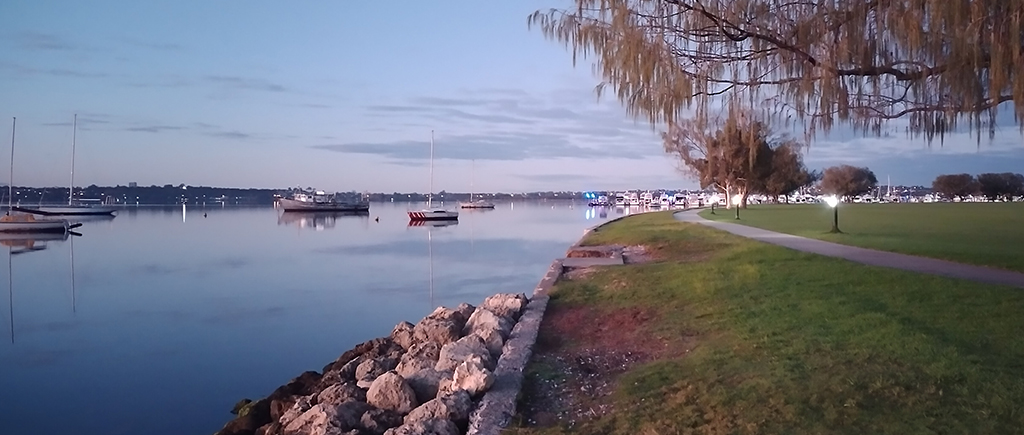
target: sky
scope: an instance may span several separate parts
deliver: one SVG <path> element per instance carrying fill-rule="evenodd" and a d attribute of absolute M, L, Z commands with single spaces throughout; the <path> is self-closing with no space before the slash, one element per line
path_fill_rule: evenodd
<path fill-rule="evenodd" d="M 527 27 L 527 16 L 536 10 L 569 5 L 566 0 L 395 2 L 287 2 L 260 0 L 182 1 L 91 1 L 4 0 L 0 5 L 0 137 L 11 138 L 11 117 L 17 117 L 14 184 L 56 187 L 70 182 L 73 115 L 78 114 L 75 167 L 75 185 L 177 184 L 269 188 L 308 186 L 333 191 L 426 192 L 430 183 L 430 137 L 434 130 L 434 191 L 614 190 L 644 188 L 695 189 L 696 183 L 679 172 L 675 162 L 663 152 L 658 129 L 629 117 L 614 98 L 597 99 L 594 88 L 599 82 L 588 62 L 574 66 L 566 47 Z M 1020 172 L 1024 165 L 1024 148 L 1019 130 L 1010 124 L 991 141 L 957 133 L 933 145 L 898 135 L 880 138 L 838 133 L 812 141 L 804 160 L 813 169 L 847 163 L 871 168 L 882 181 L 929 185 L 938 173 Z M 2 183 L 8 182 L 9 144 L 1 140 L 3 153 Z"/>

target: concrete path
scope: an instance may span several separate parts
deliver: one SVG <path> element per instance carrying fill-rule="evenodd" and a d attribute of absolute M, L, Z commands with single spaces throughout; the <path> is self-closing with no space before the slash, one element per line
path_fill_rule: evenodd
<path fill-rule="evenodd" d="M 864 264 L 905 270 L 992 284 L 997 284 L 1024 288 L 1024 273 L 916 256 L 845 245 L 776 232 L 739 224 L 707 220 L 697 215 L 697 211 L 675 212 L 674 217 L 680 221 L 696 223 L 723 230 L 744 237 L 781 246 L 800 251 L 841 258 Z"/>

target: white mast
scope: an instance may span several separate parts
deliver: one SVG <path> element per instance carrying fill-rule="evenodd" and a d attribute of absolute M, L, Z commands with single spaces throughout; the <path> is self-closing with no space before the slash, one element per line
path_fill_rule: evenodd
<path fill-rule="evenodd" d="M 74 173 L 75 156 L 77 125 L 77 114 L 75 114 L 73 124 L 73 139 L 71 172 L 69 188 L 69 198 L 68 205 L 71 206 L 73 202 L 73 195 Z"/>
<path fill-rule="evenodd" d="M 475 185 L 475 159 L 472 159 L 471 164 L 471 184 L 470 203 L 474 202 L 473 201 L 473 196 L 475 188 L 474 183 Z"/>
<path fill-rule="evenodd" d="M 13 186 L 14 154 L 15 139 L 16 121 L 16 117 L 13 117 L 12 126 L 12 138 L 10 168 L 10 172 L 9 191 L 8 196 L 9 204 L 8 215 L 11 212 L 13 204 Z"/>
<path fill-rule="evenodd" d="M 429 185 L 428 200 L 427 209 L 429 210 L 431 207 L 432 193 L 433 189 L 432 185 L 433 181 L 433 156 L 434 136 L 434 132 L 435 131 L 431 130 L 430 151 L 430 161 L 429 165 L 430 177 Z"/>

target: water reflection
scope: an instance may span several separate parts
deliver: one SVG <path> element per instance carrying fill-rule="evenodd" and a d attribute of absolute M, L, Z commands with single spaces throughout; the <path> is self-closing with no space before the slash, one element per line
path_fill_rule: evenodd
<path fill-rule="evenodd" d="M 431 227 L 435 228 L 442 227 L 446 227 L 456 225 L 459 223 L 457 220 L 439 220 L 435 221 L 409 221 L 408 227 Z"/>
<path fill-rule="evenodd" d="M 11 342 L 15 342 L 14 300 L 13 259 L 16 255 L 21 255 L 44 250 L 48 248 L 48 242 L 62 242 L 72 238 L 71 271 L 72 269 L 72 299 L 74 312 L 74 273 L 73 240 L 72 235 L 80 236 L 80 234 L 72 232 L 62 233 L 0 233 L 0 245 L 8 247 L 8 271 L 9 315 Z"/>
<path fill-rule="evenodd" d="M 327 229 L 334 228 L 338 219 L 349 217 L 360 217 L 368 220 L 369 216 L 369 211 L 325 212 L 302 212 L 286 211 L 281 213 L 278 219 L 278 225 L 292 225 L 301 228 L 310 228 L 319 231 Z"/>

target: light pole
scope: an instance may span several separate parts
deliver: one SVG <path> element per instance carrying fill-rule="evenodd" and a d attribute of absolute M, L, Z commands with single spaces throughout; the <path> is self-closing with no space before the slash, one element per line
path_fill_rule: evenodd
<path fill-rule="evenodd" d="M 838 210 L 837 206 L 839 202 L 839 198 L 835 195 L 832 195 L 824 198 L 826 203 L 833 209 L 833 220 L 832 227 L 829 233 L 841 233 L 841 232 L 838 226 Z"/>
<path fill-rule="evenodd" d="M 734 207 L 735 207 L 735 219 L 738 220 L 740 219 L 740 203 L 742 199 L 742 196 L 737 194 L 732 198 Z"/>

